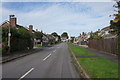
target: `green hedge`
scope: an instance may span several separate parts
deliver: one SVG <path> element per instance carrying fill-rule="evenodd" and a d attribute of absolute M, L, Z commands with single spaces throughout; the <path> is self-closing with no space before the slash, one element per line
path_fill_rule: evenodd
<path fill-rule="evenodd" d="M 15 28 L 11 28 L 11 40 L 10 44 L 11 50 L 10 49 L 11 52 L 18 51 L 26 50 L 34 48 L 33 47 L 33 38 L 32 33 L 31 33 L 26 29 L 23 27 L 21 27 L 17 29 Z M 2 28 L 2 42 L 4 46 L 2 50 L 3 55 L 5 55 L 7 52 L 8 48 L 7 43 L 8 45 L 8 28 Z"/>

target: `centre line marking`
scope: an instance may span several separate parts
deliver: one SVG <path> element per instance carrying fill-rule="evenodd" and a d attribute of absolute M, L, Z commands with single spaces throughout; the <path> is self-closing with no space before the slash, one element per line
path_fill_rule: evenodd
<path fill-rule="evenodd" d="M 32 71 L 35 69 L 33 68 L 32 68 L 21 77 L 19 77 L 21 78 L 17 80 L 21 80 L 22 79 Z"/>
<path fill-rule="evenodd" d="M 51 56 L 51 54 L 48 55 L 48 56 L 43 59 L 43 61 L 47 59 L 47 58 Z"/>

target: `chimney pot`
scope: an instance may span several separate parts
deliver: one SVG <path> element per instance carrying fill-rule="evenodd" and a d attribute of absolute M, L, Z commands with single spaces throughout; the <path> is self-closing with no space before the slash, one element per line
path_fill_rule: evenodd
<path fill-rule="evenodd" d="M 11 27 L 16 27 L 17 19 L 16 17 L 11 17 L 10 20 Z"/>
<path fill-rule="evenodd" d="M 33 25 L 29 25 L 29 30 L 31 33 L 33 29 Z"/>

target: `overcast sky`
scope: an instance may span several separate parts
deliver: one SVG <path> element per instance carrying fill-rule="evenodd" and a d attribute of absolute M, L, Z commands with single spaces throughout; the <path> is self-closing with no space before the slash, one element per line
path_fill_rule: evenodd
<path fill-rule="evenodd" d="M 2 20 L 0 23 L 5 22 L 3 21 L 8 20 L 9 17 L 7 16 L 10 14 L 15 14 L 15 15 L 17 18 L 17 24 L 24 26 L 27 26 L 31 24 L 34 26 L 34 29 L 43 30 L 43 32 L 48 33 L 56 32 L 59 34 L 63 33 L 64 31 L 68 32 L 70 36 L 79 36 L 79 33 L 84 32 L 97 31 L 95 30 L 101 29 L 109 25 L 110 20 L 114 18 L 115 17 L 109 17 L 110 14 L 111 16 L 114 12 L 115 14 L 114 9 L 116 9 L 112 6 L 116 3 L 112 2 L 2 2 L 2 12 L 0 9 L 0 13 L 2 13 Z"/>

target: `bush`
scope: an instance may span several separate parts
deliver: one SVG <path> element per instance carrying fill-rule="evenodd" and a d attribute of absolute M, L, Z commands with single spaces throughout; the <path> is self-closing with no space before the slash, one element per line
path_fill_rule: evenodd
<path fill-rule="evenodd" d="M 15 28 L 11 28 L 11 40 L 10 45 L 11 49 L 10 50 L 11 52 L 18 51 L 26 50 L 34 48 L 33 47 L 33 40 L 32 33 L 31 33 L 26 29 L 23 27 L 21 27 L 17 29 Z M 8 48 L 7 43 L 8 45 L 8 28 L 2 28 L 2 42 L 4 45 L 3 49 L 2 50 L 4 56 L 7 52 Z"/>

